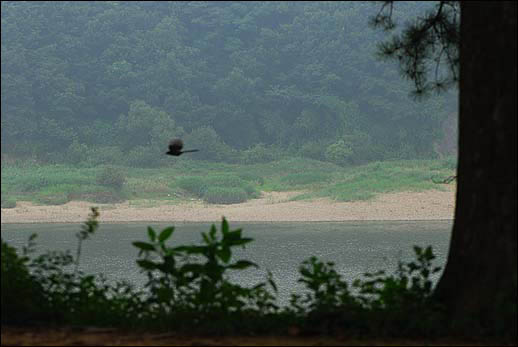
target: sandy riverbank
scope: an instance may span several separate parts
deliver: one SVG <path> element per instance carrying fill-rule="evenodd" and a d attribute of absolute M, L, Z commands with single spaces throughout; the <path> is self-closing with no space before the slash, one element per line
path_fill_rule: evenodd
<path fill-rule="evenodd" d="M 455 191 L 453 186 L 448 186 L 448 191 L 433 190 L 422 192 L 406 192 L 382 194 L 369 201 L 345 202 L 336 202 L 329 199 L 320 199 L 296 201 L 288 200 L 299 192 L 275 192 L 263 193 L 263 197 L 239 204 L 227 205 L 211 205 L 198 201 L 187 202 L 174 205 L 159 205 L 158 201 L 139 206 L 129 202 L 118 204 L 99 204 L 77 201 L 57 206 L 40 206 L 25 202 L 18 202 L 17 207 L 10 209 L 1 209 L 1 223 L 42 223 L 65 222 L 82 222 L 86 220 L 90 206 L 99 206 L 101 222 L 148 222 L 153 221 L 168 222 L 187 221 L 207 222 L 220 221 L 223 215 L 230 221 L 257 222 L 270 221 L 274 222 L 289 221 L 341 221 L 364 220 L 436 220 L 453 219 Z"/>

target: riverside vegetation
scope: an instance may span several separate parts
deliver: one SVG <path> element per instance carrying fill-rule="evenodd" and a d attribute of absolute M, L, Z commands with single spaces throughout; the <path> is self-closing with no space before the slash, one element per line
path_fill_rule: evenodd
<path fill-rule="evenodd" d="M 63 204 L 73 200 L 82 200 L 97 203 L 115 203 L 127 200 L 137 205 L 146 200 L 154 200 L 158 203 L 177 203 L 191 199 L 201 199 L 208 203 L 226 204 L 243 202 L 260 196 L 260 191 L 301 191 L 305 192 L 291 198 L 296 200 L 323 197 L 327 197 L 340 201 L 366 200 L 378 193 L 401 191 L 420 191 L 430 189 L 442 189 L 441 185 L 435 184 L 432 179 L 447 177 L 454 174 L 457 162 L 453 157 L 431 160 L 398 160 L 378 162 L 355 166 L 342 167 L 331 163 L 301 157 L 295 158 L 285 158 L 266 163 L 248 164 L 234 164 L 207 162 L 198 160 L 180 159 L 169 166 L 149 169 L 115 166 L 82 167 L 60 164 L 3 163 L 1 171 L 2 208 L 16 207 L 16 201 L 30 201 L 37 204 Z"/>
<path fill-rule="evenodd" d="M 250 260 L 234 260 L 231 251 L 237 247 L 243 247 L 254 240 L 244 236 L 243 229 L 232 230 L 224 218 L 218 231 L 215 225 L 201 234 L 203 243 L 194 245 L 172 245 L 175 228 L 170 226 L 159 232 L 148 226 L 147 232 L 148 240 L 132 242 L 139 251 L 137 265 L 148 277 L 144 290 L 138 290 L 126 281 L 110 282 L 105 276 L 85 274 L 80 269 L 81 243 L 92 236 L 98 228 L 98 211 L 93 207 L 90 216 L 77 234 L 78 246 L 75 257 L 70 251 L 51 251 L 35 256 L 35 234 L 29 238 L 27 246 L 18 251 L 2 240 L 1 267 L 1 296 L 2 324 L 30 324 L 34 323 L 108 326 L 126 329 L 139 329 L 207 334 L 249 334 L 268 333 L 287 334 L 290 329 L 298 329 L 301 333 L 320 334 L 346 333 L 352 336 L 403 337 L 422 337 L 441 336 L 447 332 L 446 320 L 441 315 L 441 307 L 432 304 L 432 283 L 430 276 L 441 269 L 432 265 L 434 257 L 431 247 L 414 247 L 416 260 L 406 263 L 400 262 L 394 275 L 382 271 L 365 275 L 365 279 L 359 279 L 350 284 L 337 273 L 332 262 L 324 262 L 312 256 L 300 265 L 300 281 L 306 285 L 306 291 L 301 295 L 292 294 L 290 305 L 283 307 L 276 305 L 276 282 L 269 271 L 263 282 L 249 288 L 231 282 L 227 273 L 259 267 Z"/>
<path fill-rule="evenodd" d="M 63 204 L 71 200 L 84 200 L 96 203 L 112 203 L 128 200 L 156 199 L 169 203 L 195 198 L 211 203 L 238 203 L 258 196 L 262 190 L 305 190 L 297 199 L 325 196 L 344 201 L 366 199 L 379 192 L 403 189 L 426 189 L 432 187 L 429 176 L 449 177 L 456 165 L 445 167 L 440 159 L 456 153 L 456 94 L 447 93 L 419 102 L 407 98 L 412 88 L 397 77 L 398 67 L 376 61 L 374 44 L 386 36 L 368 26 L 368 19 L 378 11 L 378 4 L 366 2 L 297 3 L 251 2 L 236 3 L 144 2 L 1 2 L 2 43 L 2 79 L 8 87 L 2 89 L 3 106 L 1 116 L 2 208 L 15 207 L 16 201 L 27 200 L 40 204 Z M 171 137 L 183 138 L 185 144 L 201 150 L 188 158 L 171 158 L 164 154 Z M 403 3 L 394 10 L 394 18 L 406 19 L 430 8 L 430 3 Z"/>

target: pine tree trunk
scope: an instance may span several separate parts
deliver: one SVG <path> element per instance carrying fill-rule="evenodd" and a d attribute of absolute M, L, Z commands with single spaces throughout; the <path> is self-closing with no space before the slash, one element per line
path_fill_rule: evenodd
<path fill-rule="evenodd" d="M 504 331 L 516 335 L 517 263 L 517 38 L 517 2 L 483 2 L 461 2 L 459 153 L 455 218 L 447 264 L 435 292 L 435 297 L 446 305 L 454 326 L 465 324 L 471 319 L 475 319 L 482 329 L 487 328 L 493 332 Z"/>

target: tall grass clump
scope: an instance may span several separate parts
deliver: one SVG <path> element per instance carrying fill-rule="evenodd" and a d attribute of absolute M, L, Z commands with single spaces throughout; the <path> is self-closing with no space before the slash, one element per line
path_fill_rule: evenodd
<path fill-rule="evenodd" d="M 116 189 L 116 190 L 120 191 L 126 181 L 126 178 L 124 173 L 121 169 L 113 167 L 106 167 L 100 172 L 99 172 L 96 178 L 96 182 L 100 185 Z"/>
<path fill-rule="evenodd" d="M 198 197 L 202 197 L 207 189 L 206 182 L 204 178 L 200 176 L 192 176 L 190 177 L 182 177 L 177 180 L 177 185 L 182 189 Z"/>
<path fill-rule="evenodd" d="M 183 177 L 177 180 L 177 186 L 200 198 L 209 203 L 218 203 L 227 204 L 238 203 L 246 201 L 247 199 L 257 197 L 259 194 L 256 188 L 250 183 L 235 175 L 209 175 L 206 177 L 199 176 Z"/>
<path fill-rule="evenodd" d="M 232 204 L 244 202 L 247 200 L 247 194 L 244 190 L 240 188 L 228 187 L 209 187 L 205 192 L 203 196 L 203 200 L 208 203 L 215 204 Z"/>

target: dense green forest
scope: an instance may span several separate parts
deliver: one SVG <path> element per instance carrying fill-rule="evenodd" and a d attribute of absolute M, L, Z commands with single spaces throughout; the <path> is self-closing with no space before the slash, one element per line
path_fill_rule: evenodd
<path fill-rule="evenodd" d="M 2 161 L 34 158 L 43 163 L 62 163 L 92 166 L 106 163 L 142 167 L 160 166 L 169 162 L 164 154 L 169 138 L 182 137 L 189 147 L 201 149 L 191 158 L 232 163 L 259 163 L 294 155 L 331 162 L 344 166 L 388 159 L 425 159 L 453 153 L 452 134 L 455 130 L 456 102 L 453 92 L 419 102 L 408 97 L 412 86 L 400 78 L 397 64 L 380 61 L 375 57 L 376 45 L 385 35 L 371 28 L 367 20 L 380 10 L 377 3 L 349 2 L 28 2 L 9 1 L 1 3 L 1 124 Z M 423 12 L 431 3 L 408 2 L 398 5 L 394 16 L 402 22 Z"/>

